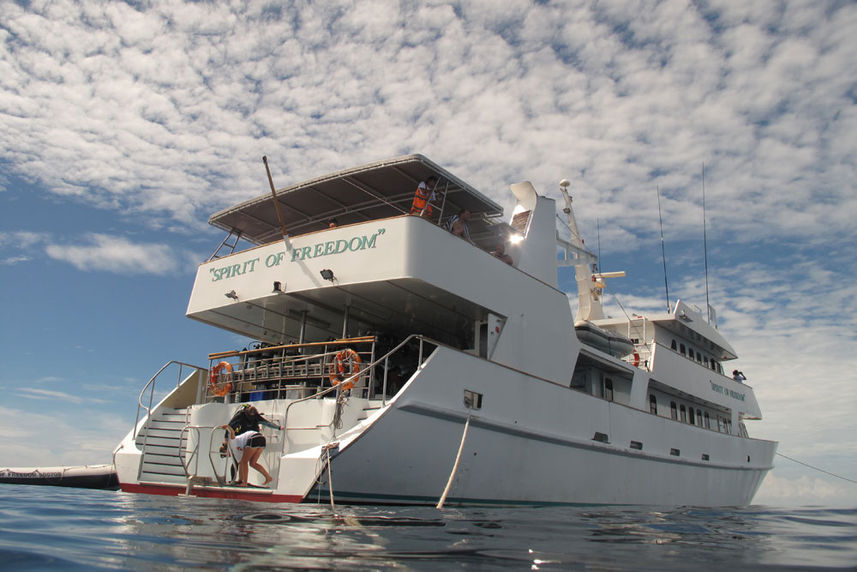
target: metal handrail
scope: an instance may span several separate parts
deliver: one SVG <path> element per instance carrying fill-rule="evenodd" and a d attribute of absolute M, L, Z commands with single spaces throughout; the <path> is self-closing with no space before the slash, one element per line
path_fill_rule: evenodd
<path fill-rule="evenodd" d="M 212 430 L 221 426 L 208 426 L 190 425 L 188 424 L 183 427 L 179 442 L 179 458 L 182 464 L 186 478 L 190 479 L 191 477 L 188 466 L 195 457 L 198 464 L 199 452 L 201 442 L 199 435 L 199 429 L 213 429 L 209 432 L 208 449 L 208 459 L 213 473 L 217 479 L 219 484 L 225 483 L 225 474 L 223 478 L 218 474 L 217 469 L 212 458 L 212 441 L 215 432 Z M 195 430 L 197 434 L 196 444 L 193 451 L 191 451 L 186 463 L 181 450 L 181 443 L 186 431 Z"/>
<path fill-rule="evenodd" d="M 171 360 L 159 369 L 149 380 L 142 389 L 138 397 L 138 405 L 136 413 L 134 426 L 132 434 L 132 438 L 136 438 L 138 433 L 140 417 L 139 416 L 141 408 L 145 409 L 147 418 L 151 416 L 154 395 L 155 381 L 168 367 L 175 364 L 179 366 L 178 380 L 177 381 L 176 388 L 181 384 L 183 367 L 187 367 L 200 371 L 208 371 L 207 369 L 199 366 L 175 360 Z M 149 390 L 148 406 L 143 404 L 144 394 Z M 148 431 L 145 439 L 148 440 Z"/>
<path fill-rule="evenodd" d="M 236 383 L 242 383 L 248 380 L 247 375 L 251 372 L 253 382 L 282 380 L 291 377 L 302 379 L 318 378 L 321 386 L 328 375 L 324 367 L 330 364 L 327 359 L 336 355 L 339 350 L 325 351 L 308 355 L 277 355 L 266 357 L 255 363 L 262 364 L 247 366 L 242 359 L 261 353 L 289 348 L 302 348 L 323 346 L 326 350 L 328 346 L 340 346 L 351 344 L 372 343 L 372 349 L 369 353 L 370 357 L 374 355 L 374 350 L 377 338 L 373 336 L 362 337 L 324 342 L 313 342 L 305 344 L 293 344 L 239 352 L 222 352 L 209 355 L 213 359 L 218 359 L 241 356 L 242 360 L 240 369 L 230 372 L 220 373 L 218 379 L 234 384 L 229 393 L 239 393 Z M 293 376 L 282 373 L 290 367 L 294 368 L 301 365 L 307 368 L 305 374 Z M 310 372 L 310 368 L 319 370 Z M 211 396 L 207 393 L 206 398 Z"/>
<path fill-rule="evenodd" d="M 336 390 L 341 386 L 363 375 L 384 360 L 384 375 L 382 387 L 382 405 L 386 405 L 386 389 L 388 365 L 388 358 L 413 339 L 420 339 L 418 368 L 422 366 L 423 346 L 426 342 L 436 346 L 444 345 L 420 334 L 411 334 L 396 346 L 383 355 L 372 361 L 364 367 L 343 380 L 340 384 L 333 386 L 309 396 L 292 401 L 286 406 L 283 419 L 284 436 L 281 453 L 285 455 L 285 446 L 288 440 L 288 417 L 290 408 L 294 405 L 307 401 L 320 398 Z M 298 430 L 303 428 L 294 427 Z M 333 424 L 333 418 L 330 424 L 327 425 Z"/>

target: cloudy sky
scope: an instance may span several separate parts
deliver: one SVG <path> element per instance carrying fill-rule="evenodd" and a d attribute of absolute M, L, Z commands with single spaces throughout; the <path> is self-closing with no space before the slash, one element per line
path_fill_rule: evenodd
<path fill-rule="evenodd" d="M 709 296 L 723 333 L 732 341 L 766 418 L 749 424 L 751 435 L 777 440 L 782 454 L 857 480 L 857 240 L 857 91 L 857 3 L 841 1 L 506 1 L 435 2 L 389 1 L 264 3 L 94 2 L 0 2 L 0 289 L 5 299 L 0 344 L 0 467 L 110 462 L 110 451 L 133 423 L 139 389 L 170 358 L 205 365 L 208 352 L 237 348 L 245 341 L 183 317 L 196 265 L 211 254 L 224 236 L 206 224 L 210 213 L 268 190 L 261 155 L 267 154 L 278 186 L 380 159 L 419 151 L 509 208 L 508 184 L 529 179 L 542 193 L 555 195 L 559 179 L 569 178 L 582 231 L 601 253 L 603 270 L 626 270 L 629 277 L 611 282 L 612 298 L 631 312 L 660 311 L 666 306 L 658 220 L 658 190 L 663 218 L 670 296 L 705 306 L 703 219 L 708 248 Z M 779 457 L 756 500 L 770 505 L 856 505 L 857 486 Z M 702 215 L 703 165 L 706 217 Z"/>

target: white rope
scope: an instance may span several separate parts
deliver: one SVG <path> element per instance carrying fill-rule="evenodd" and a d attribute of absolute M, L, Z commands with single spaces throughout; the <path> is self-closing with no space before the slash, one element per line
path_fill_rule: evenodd
<path fill-rule="evenodd" d="M 327 461 L 328 482 L 329 490 L 329 496 L 331 508 L 334 517 L 336 515 L 334 499 L 332 483 L 332 475 L 331 462 L 330 451 L 333 445 L 329 444 L 324 447 L 326 453 Z"/>
<path fill-rule="evenodd" d="M 460 444 L 452 470 L 445 488 L 436 506 L 437 509 L 442 509 L 452 485 L 460 460 L 469 426 L 470 419 L 470 415 L 467 416 Z"/>

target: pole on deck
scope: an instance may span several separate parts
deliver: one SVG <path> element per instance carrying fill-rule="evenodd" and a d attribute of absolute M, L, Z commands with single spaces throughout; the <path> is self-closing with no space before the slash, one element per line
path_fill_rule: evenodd
<path fill-rule="evenodd" d="M 263 156 L 263 162 L 264 162 L 271 190 L 271 192 L 278 219 L 280 224 L 283 238 L 286 239 L 288 235 L 286 227 L 280 207 L 279 202 L 276 195 L 276 191 L 266 156 Z"/>

